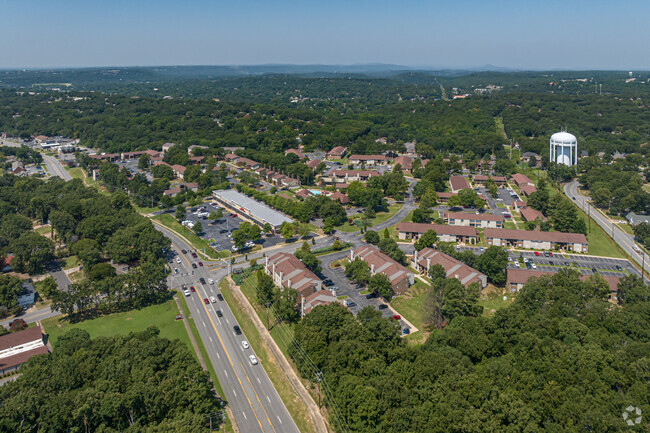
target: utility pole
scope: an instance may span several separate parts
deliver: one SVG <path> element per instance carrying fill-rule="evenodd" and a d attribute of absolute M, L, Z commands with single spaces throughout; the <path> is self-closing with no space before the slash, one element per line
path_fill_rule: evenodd
<path fill-rule="evenodd" d="M 271 302 L 267 301 L 266 304 L 266 309 L 267 327 L 267 331 L 271 332 L 270 331 L 269 312 L 269 311 L 271 304 Z"/>
<path fill-rule="evenodd" d="M 320 381 L 321 383 L 323 373 L 321 371 L 317 371 L 315 375 L 318 386 L 318 406 L 320 409 L 321 405 L 321 390 Z"/>

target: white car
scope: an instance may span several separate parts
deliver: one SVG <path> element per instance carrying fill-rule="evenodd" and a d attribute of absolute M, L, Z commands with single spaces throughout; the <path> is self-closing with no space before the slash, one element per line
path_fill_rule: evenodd
<path fill-rule="evenodd" d="M 180 264 L 181 262 L 181 261 L 180 257 L 177 257 L 176 260 L 176 262 Z"/>
<path fill-rule="evenodd" d="M 191 296 L 190 295 L 190 291 L 187 289 L 184 290 L 184 295 L 187 297 Z"/>
<path fill-rule="evenodd" d="M 250 347 L 248 342 L 245 340 L 243 340 L 242 343 L 242 345 L 244 349 L 248 349 Z"/>
<path fill-rule="evenodd" d="M 216 303 L 217 302 L 215 297 L 213 296 L 211 296 L 210 299 L 212 303 Z"/>
<path fill-rule="evenodd" d="M 256 357 L 254 356 L 256 355 L 250 355 L 249 358 L 252 365 L 257 365 L 258 363 L 258 361 Z"/>
<path fill-rule="evenodd" d="M 179 272 L 178 268 L 174 268 L 174 273 L 176 274 L 180 273 Z"/>
<path fill-rule="evenodd" d="M 231 249 L 233 250 L 231 251 L 237 251 L 238 249 L 234 244 Z"/>
<path fill-rule="evenodd" d="M 532 267 L 532 269 L 537 269 L 536 263 L 535 265 L 533 262 Z"/>
<path fill-rule="evenodd" d="M 212 285 L 214 284 L 214 280 L 211 278 L 209 278 L 208 281 L 209 284 Z"/>

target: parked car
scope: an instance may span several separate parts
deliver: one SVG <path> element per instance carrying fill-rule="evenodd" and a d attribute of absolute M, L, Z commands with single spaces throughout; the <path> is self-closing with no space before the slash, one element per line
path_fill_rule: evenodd
<path fill-rule="evenodd" d="M 616 268 L 618 271 L 622 271 L 623 270 L 621 266 L 617 265 L 616 264 Z"/>
<path fill-rule="evenodd" d="M 592 267 L 592 271 L 593 273 L 597 273 L 598 272 L 597 269 Z"/>
<path fill-rule="evenodd" d="M 177 257 L 176 260 L 176 262 L 180 264 L 181 262 L 181 261 L 180 257 Z"/>
<path fill-rule="evenodd" d="M 243 340 L 242 343 L 242 345 L 244 349 L 248 349 L 250 347 L 248 342 L 245 340 Z"/>
<path fill-rule="evenodd" d="M 197 258 L 197 254 L 193 251 L 192 250 L 191 254 L 193 258 Z"/>
<path fill-rule="evenodd" d="M 531 267 L 531 263 L 527 262 L 525 264 L 527 269 L 531 269 L 532 265 Z"/>
<path fill-rule="evenodd" d="M 258 361 L 256 357 L 254 356 L 256 355 L 250 355 L 249 358 L 252 365 L 257 365 L 258 363 Z"/>
<path fill-rule="evenodd" d="M 549 261 L 550 266 L 551 265 L 554 265 L 554 261 Z"/>
<path fill-rule="evenodd" d="M 347 307 L 354 307 L 358 305 L 353 301 L 347 301 Z"/>
<path fill-rule="evenodd" d="M 388 308 L 389 307 L 385 304 L 380 304 L 378 307 L 379 310 L 383 310 Z"/>
<path fill-rule="evenodd" d="M 214 284 L 214 280 L 211 278 L 209 278 L 208 281 L 209 284 L 212 285 Z"/>
<path fill-rule="evenodd" d="M 216 310 L 216 313 L 218 317 L 222 317 L 223 315 L 224 314 L 220 311 L 222 310 Z"/>
<path fill-rule="evenodd" d="M 198 266 L 194 263 L 191 264 L 191 265 L 193 269 L 196 269 L 197 267 Z"/>
<path fill-rule="evenodd" d="M 536 251 L 534 252 L 535 256 L 539 256 L 540 255 L 539 252 Z"/>
<path fill-rule="evenodd" d="M 548 252 L 549 257 L 553 257 L 553 253 L 552 252 Z"/>
<path fill-rule="evenodd" d="M 218 300 L 220 301 L 224 301 L 224 298 L 223 297 L 220 293 L 216 295 Z"/>
<path fill-rule="evenodd" d="M 205 285 L 206 283 L 205 279 L 202 277 L 200 277 L 199 281 L 203 284 Z"/>
<path fill-rule="evenodd" d="M 199 266 L 203 267 L 203 264 L 200 260 L 198 263 Z"/>
<path fill-rule="evenodd" d="M 564 266 L 570 266 L 569 262 L 567 261 L 565 261 L 564 264 Z"/>
<path fill-rule="evenodd" d="M 371 293 L 370 293 L 366 295 L 366 299 L 370 299 L 378 297 L 376 296 L 378 295 L 374 292 L 373 292 Z"/>
<path fill-rule="evenodd" d="M 532 267 L 532 269 L 537 269 L 537 267 L 533 262 Z"/>
<path fill-rule="evenodd" d="M 187 297 L 189 297 L 191 294 L 189 290 L 185 289 L 184 291 L 184 295 Z"/>
<path fill-rule="evenodd" d="M 233 329 L 236 334 L 237 335 L 241 335 L 242 333 L 242 332 L 239 326 L 234 324 Z"/>
<path fill-rule="evenodd" d="M 211 304 L 210 303 L 208 298 L 204 298 L 204 303 L 207 305 Z"/>
<path fill-rule="evenodd" d="M 401 318 L 401 316 L 397 314 L 396 314 L 392 316 L 392 319 L 395 320 L 400 320 Z"/>
<path fill-rule="evenodd" d="M 179 272 L 178 268 L 174 268 L 174 273 L 176 274 L 180 273 Z"/>
<path fill-rule="evenodd" d="M 220 234 L 227 233 L 228 231 L 227 229 L 223 229 L 219 231 Z"/>
<path fill-rule="evenodd" d="M 549 253 L 547 252 L 545 252 L 543 253 L 545 257 L 549 257 Z"/>
<path fill-rule="evenodd" d="M 408 327 L 403 329 L 403 334 L 406 335 L 410 334 L 410 330 Z"/>
<path fill-rule="evenodd" d="M 187 254 L 187 250 L 183 249 L 181 250 L 183 254 Z"/>

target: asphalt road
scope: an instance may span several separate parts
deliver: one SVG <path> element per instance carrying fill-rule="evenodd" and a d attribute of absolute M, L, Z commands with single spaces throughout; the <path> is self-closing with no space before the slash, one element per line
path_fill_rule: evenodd
<path fill-rule="evenodd" d="M 49 306 L 41 309 L 33 309 L 17 317 L 14 317 L 0 321 L 0 326 L 9 327 L 9 323 L 18 318 L 25 320 L 26 323 L 31 323 L 43 320 L 52 317 L 62 314 L 58 311 L 52 311 Z"/>
<path fill-rule="evenodd" d="M 607 234 L 613 238 L 615 242 L 641 266 L 649 263 L 650 258 L 640 250 L 639 252 L 634 250 L 634 236 L 626 233 L 621 230 L 608 220 L 597 210 L 590 204 L 588 198 L 579 194 L 578 189 L 578 182 L 574 180 L 564 186 L 565 194 L 596 222 L 600 226 L 605 230 Z M 647 285 L 649 280 L 645 279 Z"/>
<path fill-rule="evenodd" d="M 245 335 L 236 335 L 232 327 L 238 323 L 226 302 L 220 301 L 206 305 L 203 299 L 218 295 L 218 282 L 227 275 L 227 266 L 223 261 L 221 265 L 213 266 L 214 262 L 192 270 L 191 263 L 200 259 L 192 259 L 191 254 L 182 255 L 181 249 L 192 250 L 191 246 L 171 232 L 160 226 L 155 226 L 172 240 L 172 245 L 181 259 L 181 264 L 174 262 L 172 266 L 179 269 L 179 274 L 172 274 L 168 285 L 173 288 L 179 288 L 183 284 L 197 288 L 186 300 L 191 314 L 225 394 L 223 398 L 227 401 L 232 410 L 237 424 L 242 432 L 294 432 L 298 433 L 298 429 L 265 372 L 261 364 L 252 365 L 248 357 L 254 353 L 252 348 L 244 349 L 242 341 L 247 339 Z M 206 279 L 206 283 L 210 277 L 215 280 L 215 284 L 202 285 L 199 281 L 200 276 Z M 216 313 L 218 309 L 224 316 L 219 318 Z"/>
<path fill-rule="evenodd" d="M 57 176 L 67 181 L 71 180 L 72 178 L 70 175 L 56 158 L 50 156 L 43 153 L 42 155 L 44 163 L 50 176 Z"/>

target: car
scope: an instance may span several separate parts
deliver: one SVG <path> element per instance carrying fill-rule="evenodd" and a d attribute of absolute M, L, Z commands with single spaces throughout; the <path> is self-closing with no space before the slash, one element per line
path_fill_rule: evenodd
<path fill-rule="evenodd" d="M 220 311 L 222 310 L 216 310 L 216 313 L 218 317 L 222 317 L 223 315 L 224 314 Z"/>
<path fill-rule="evenodd" d="M 592 273 L 597 273 L 598 272 L 596 268 L 592 268 L 591 271 L 592 269 Z"/>
<path fill-rule="evenodd" d="M 208 298 L 204 298 L 204 303 L 207 305 L 211 304 L 210 303 Z"/>
<path fill-rule="evenodd" d="M 404 328 L 402 332 L 403 332 L 404 335 L 406 335 L 410 334 L 410 330 L 407 326 L 407 328 Z"/>
<path fill-rule="evenodd" d="M 250 355 L 249 358 L 252 365 L 257 365 L 258 363 L 258 361 L 256 357 L 254 356 L 256 355 Z"/>
<path fill-rule="evenodd" d="M 572 196 L 572 199 L 575 200 L 576 200 L 575 196 Z"/>
<path fill-rule="evenodd" d="M 193 251 L 192 250 L 191 254 L 193 258 L 197 258 L 197 254 Z"/>
<path fill-rule="evenodd" d="M 183 291 L 184 290 L 188 289 L 187 288 L 187 287 L 184 283 L 182 286 Z"/>
<path fill-rule="evenodd" d="M 368 299 L 372 299 L 377 297 L 377 294 L 374 292 L 367 294 L 365 298 Z"/>
<path fill-rule="evenodd" d="M 380 304 L 378 307 L 379 310 L 383 310 L 388 308 L 389 307 L 385 304 Z"/>
<path fill-rule="evenodd" d="M 216 295 L 218 300 L 220 301 L 224 301 L 224 298 L 223 297 L 220 293 Z"/>
<path fill-rule="evenodd" d="M 570 266 L 569 262 L 567 261 L 565 261 L 564 264 L 564 266 Z"/>
<path fill-rule="evenodd" d="M 548 252 L 544 252 L 543 254 L 545 257 L 549 257 L 549 253 Z"/>
<path fill-rule="evenodd" d="M 242 332 L 239 326 L 234 324 L 233 329 L 236 334 L 237 335 L 241 335 L 242 333 Z"/>
<path fill-rule="evenodd" d="M 532 266 L 532 269 L 537 269 L 536 263 L 535 265 L 534 263 L 530 266 Z"/>
<path fill-rule="evenodd" d="M 552 252 L 548 252 L 549 257 L 553 257 L 553 253 Z"/>
<path fill-rule="evenodd" d="M 513 260 L 511 256 L 508 256 L 508 261 L 511 262 L 513 261 L 511 260 Z"/>
<path fill-rule="evenodd" d="M 524 257 L 523 261 L 525 262 L 523 263 L 528 263 L 529 261 L 529 259 Z"/>
<path fill-rule="evenodd" d="M 219 231 L 220 234 L 227 233 L 228 231 L 227 229 L 223 229 Z"/>
<path fill-rule="evenodd" d="M 213 296 L 211 296 L 210 299 L 212 303 L 216 303 L 217 302 L 215 297 Z"/>
<path fill-rule="evenodd" d="M 549 261 L 550 266 L 551 265 L 554 265 L 554 262 L 553 261 Z"/>
<path fill-rule="evenodd" d="M 231 218 L 233 218 L 237 217 L 237 214 L 233 214 L 232 213 Z"/>
<path fill-rule="evenodd" d="M 206 283 L 205 279 L 202 277 L 200 277 L 199 281 L 203 284 L 205 285 Z"/>
<path fill-rule="evenodd" d="M 532 265 L 531 267 L 531 263 L 527 262 L 525 264 L 527 269 L 531 269 Z"/>
<path fill-rule="evenodd" d="M 197 267 L 196 263 L 192 263 L 191 265 L 193 269 L 196 269 Z"/>
<path fill-rule="evenodd" d="M 189 297 L 191 294 L 189 290 L 185 289 L 183 292 L 186 297 Z"/>
<path fill-rule="evenodd" d="M 238 249 L 234 244 L 231 249 L 233 250 L 231 251 L 238 251 Z"/>
<path fill-rule="evenodd" d="M 356 283 L 356 287 L 357 289 L 361 289 L 365 286 L 363 284 L 359 283 L 357 285 Z"/>
<path fill-rule="evenodd" d="M 480 249 L 481 253 L 482 252 L 484 251 L 484 247 L 481 246 Z"/>
<path fill-rule="evenodd" d="M 242 345 L 244 349 L 248 349 L 250 347 L 249 343 L 245 340 L 243 340 L 242 343 Z"/>
<path fill-rule="evenodd" d="M 209 278 L 208 281 L 209 284 L 212 285 L 214 284 L 214 280 L 211 278 Z"/>
<path fill-rule="evenodd" d="M 181 261 L 180 257 L 177 257 L 176 260 L 176 262 L 180 264 L 181 262 Z"/>
<path fill-rule="evenodd" d="M 195 292 L 196 290 L 194 286 L 190 286 L 190 290 L 191 292 Z"/>
<path fill-rule="evenodd" d="M 540 255 L 539 252 L 536 251 L 534 252 L 535 256 L 539 256 Z"/>
<path fill-rule="evenodd" d="M 181 250 L 183 254 L 187 254 L 187 250 L 183 249 Z"/>
<path fill-rule="evenodd" d="M 354 307 L 358 305 L 353 301 L 348 301 L 347 303 L 347 307 Z"/>
<path fill-rule="evenodd" d="M 198 265 L 201 267 L 203 267 L 203 263 L 200 261 L 199 260 Z"/>
<path fill-rule="evenodd" d="M 511 218 L 511 215 L 506 213 L 502 215 L 505 217 L 503 218 Z"/>
<path fill-rule="evenodd" d="M 401 318 L 401 316 L 397 314 L 395 314 L 392 316 L 392 320 L 400 320 Z"/>
<path fill-rule="evenodd" d="M 621 271 L 623 270 L 621 266 L 617 265 L 616 266 L 616 270 Z"/>
<path fill-rule="evenodd" d="M 176 274 L 180 273 L 179 272 L 178 268 L 174 268 L 174 273 Z"/>

